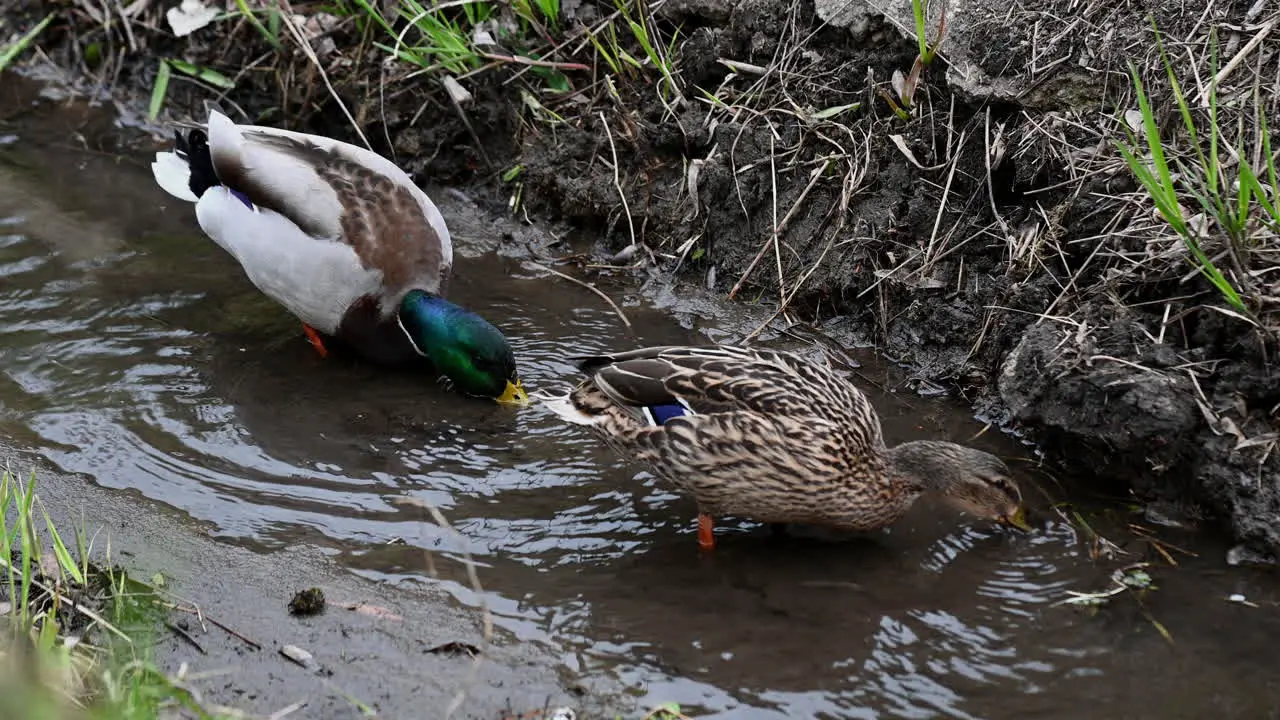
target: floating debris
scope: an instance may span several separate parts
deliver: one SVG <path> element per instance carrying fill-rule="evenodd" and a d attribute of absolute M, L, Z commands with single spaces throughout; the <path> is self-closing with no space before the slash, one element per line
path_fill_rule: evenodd
<path fill-rule="evenodd" d="M 1108 590 L 1090 593 L 1067 591 L 1071 597 L 1055 602 L 1054 606 L 1066 604 L 1097 607 L 1106 604 L 1111 598 L 1124 592 L 1133 591 L 1140 593 L 1157 589 L 1150 575 L 1146 570 L 1148 563 L 1139 563 L 1118 569 L 1112 573 L 1111 580 L 1114 586 Z"/>
<path fill-rule="evenodd" d="M 1092 612 L 1109 602 L 1115 596 L 1127 592 L 1132 594 L 1144 616 L 1164 639 L 1172 645 L 1175 641 L 1168 629 L 1154 617 L 1144 605 L 1142 599 L 1147 592 L 1158 588 L 1147 570 L 1149 563 L 1137 563 L 1115 570 L 1111 576 L 1113 587 L 1105 591 L 1090 593 L 1067 591 L 1069 598 L 1053 603 L 1054 606 L 1067 604 L 1086 607 Z"/>

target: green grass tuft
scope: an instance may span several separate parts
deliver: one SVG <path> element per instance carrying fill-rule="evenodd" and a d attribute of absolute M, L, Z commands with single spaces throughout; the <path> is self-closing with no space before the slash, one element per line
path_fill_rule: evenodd
<path fill-rule="evenodd" d="M 35 474 L 25 483 L 5 471 L 0 474 L 0 717 L 46 720 L 81 718 L 93 720 L 156 720 L 178 708 L 185 710 L 184 716 L 210 720 L 215 716 L 201 707 L 192 693 L 149 661 L 147 649 L 162 623 L 161 599 L 155 589 L 117 569 L 105 569 L 90 562 L 91 548 L 82 529 L 77 531 L 71 544 L 55 525 L 36 492 Z"/>
<path fill-rule="evenodd" d="M 57 13 L 51 13 L 11 44 L 0 46 L 0 72 L 4 71 L 34 40 L 52 21 Z"/>
<path fill-rule="evenodd" d="M 1141 142 L 1125 122 L 1128 144 L 1117 143 L 1118 150 L 1162 217 L 1182 241 L 1192 266 L 1212 285 L 1230 308 L 1246 319 L 1256 322 L 1253 314 L 1244 270 L 1259 230 L 1275 233 L 1280 225 L 1276 200 L 1280 193 L 1263 106 L 1255 95 L 1254 118 L 1258 128 L 1254 157 L 1262 157 L 1263 171 L 1260 177 L 1249 162 L 1250 152 L 1242 129 L 1228 159 L 1220 150 L 1227 142 L 1221 122 L 1217 83 L 1216 41 L 1207 93 L 1207 152 L 1203 133 L 1153 21 L 1157 46 L 1190 150 L 1179 153 L 1164 140 L 1149 96 L 1137 68 L 1130 64 L 1130 73 L 1138 104 L 1142 138 Z M 1237 270 L 1233 281 L 1204 248 L 1203 240 L 1220 239 L 1224 247 L 1223 254 Z M 1190 216 L 1182 203 L 1184 198 L 1201 212 Z"/>

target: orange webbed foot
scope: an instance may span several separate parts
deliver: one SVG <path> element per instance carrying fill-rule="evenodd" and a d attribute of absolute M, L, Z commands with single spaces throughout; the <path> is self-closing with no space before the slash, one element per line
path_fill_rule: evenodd
<path fill-rule="evenodd" d="M 712 516 L 705 513 L 699 513 L 698 518 L 698 540 L 699 546 L 702 551 L 713 551 L 715 546 L 713 531 L 714 523 Z"/>
<path fill-rule="evenodd" d="M 322 358 L 328 358 L 328 351 L 323 342 L 318 332 L 313 328 L 305 323 L 303 323 L 303 330 L 308 340 Z"/>

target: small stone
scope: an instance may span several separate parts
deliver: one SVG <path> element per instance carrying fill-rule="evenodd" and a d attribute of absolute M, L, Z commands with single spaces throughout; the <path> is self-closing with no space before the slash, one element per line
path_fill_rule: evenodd
<path fill-rule="evenodd" d="M 280 648 L 281 655 L 301 666 L 309 670 L 315 670 L 319 667 L 312 654 L 304 649 L 293 645 L 285 645 Z"/>
<path fill-rule="evenodd" d="M 1258 551 L 1244 544 L 1240 544 L 1233 547 L 1228 551 L 1226 559 L 1228 565 L 1233 566 L 1247 565 L 1264 566 L 1274 566 L 1276 563 L 1274 558 L 1267 554 Z"/>

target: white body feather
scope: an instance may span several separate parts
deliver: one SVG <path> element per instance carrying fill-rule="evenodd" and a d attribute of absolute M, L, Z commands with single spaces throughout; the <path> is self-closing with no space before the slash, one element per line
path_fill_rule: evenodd
<path fill-rule="evenodd" d="M 207 127 L 209 147 L 214 154 L 235 156 L 251 181 L 281 198 L 292 215 L 305 217 L 323 231 L 309 234 L 284 216 L 265 208 L 249 207 L 223 187 L 209 188 L 198 201 L 189 188 L 190 170 L 186 160 L 172 152 L 158 152 L 151 168 L 159 186 L 178 199 L 196 203 L 197 220 L 206 234 L 239 261 L 251 282 L 261 291 L 281 304 L 305 323 L 326 334 L 335 334 L 348 307 L 361 296 L 382 294 L 383 272 L 364 267 L 353 247 L 343 240 L 341 221 L 343 207 L 334 188 L 318 174 L 315 167 L 286 152 L 244 136 L 245 130 L 306 141 L 324 150 L 336 151 L 347 159 L 383 175 L 414 195 L 441 245 L 441 276 L 447 275 L 452 263 L 451 237 L 440 211 L 396 164 L 371 151 L 329 138 L 258 126 L 238 126 L 224 115 L 213 109 Z M 383 310 L 393 312 L 394 304 Z"/>
<path fill-rule="evenodd" d="M 590 426 L 601 422 L 603 416 L 593 416 L 585 414 L 576 408 L 571 401 L 568 393 L 561 395 L 552 395 L 544 393 L 540 393 L 535 396 L 542 401 L 542 405 L 563 420 L 573 424 Z"/>
<path fill-rule="evenodd" d="M 177 198 L 188 202 L 195 203 L 199 200 L 190 189 L 189 185 L 190 177 L 190 168 L 186 161 L 173 152 L 156 152 L 156 161 L 152 163 L 153 174 L 158 184 L 167 192 Z"/>
<path fill-rule="evenodd" d="M 306 234 L 286 218 L 270 210 L 248 207 L 223 186 L 206 190 L 196 206 L 197 218 L 203 230 L 240 263 L 249 279 L 260 291 L 278 302 L 305 323 L 324 333 L 334 334 L 347 308 L 363 295 L 378 293 L 382 278 L 381 272 L 364 268 L 352 247 L 337 241 L 316 239 Z"/>

